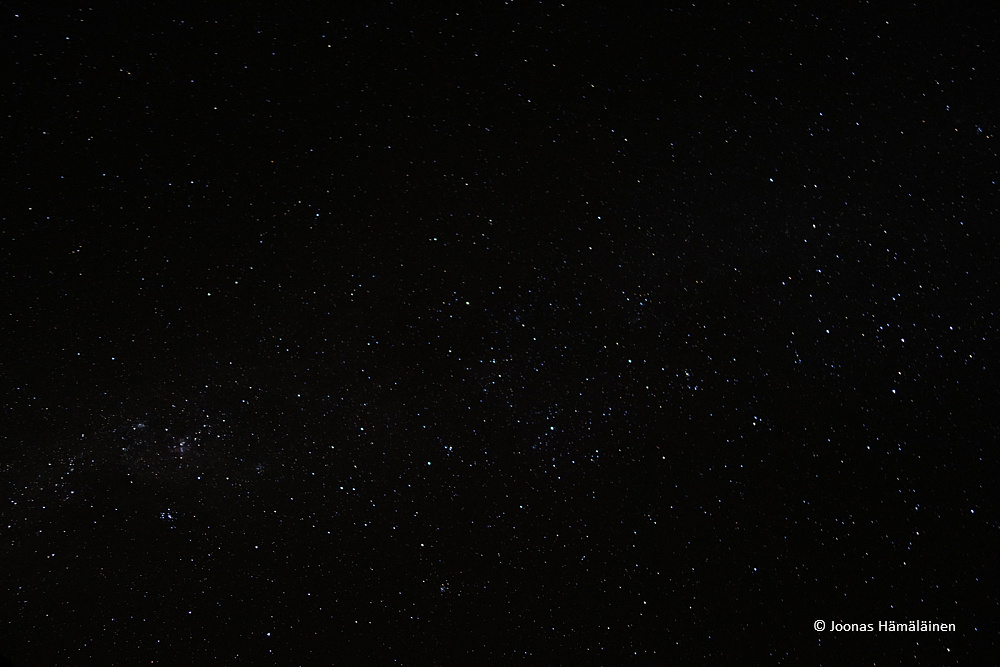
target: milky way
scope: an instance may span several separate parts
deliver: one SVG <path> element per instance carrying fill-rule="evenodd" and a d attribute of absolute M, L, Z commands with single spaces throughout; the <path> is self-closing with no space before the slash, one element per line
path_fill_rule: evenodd
<path fill-rule="evenodd" d="M 997 144 L 994 100 L 1000 9 L 980 3 L 837 3 L 820 11 L 789 3 L 588 4 L 490 1 L 447 8 L 378 1 L 245 11 L 150 4 L 7 10 L 9 62 L 3 79 L 5 178 L 0 244 L 1 515 L 0 651 L 17 665 L 152 664 L 695 664 L 717 662 L 988 664 L 997 654 L 997 456 Z M 880 635 L 879 621 L 955 624 L 954 632 Z M 818 630 L 817 620 L 876 632 Z"/>

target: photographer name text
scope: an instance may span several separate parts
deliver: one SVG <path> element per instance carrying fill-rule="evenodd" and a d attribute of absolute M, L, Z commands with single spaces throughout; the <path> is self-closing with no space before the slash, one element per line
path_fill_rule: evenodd
<path fill-rule="evenodd" d="M 956 632 L 955 623 L 944 623 L 921 620 L 905 621 L 879 621 L 875 623 L 858 623 L 835 621 L 815 620 L 814 629 L 819 632 L 825 631 L 842 632 Z"/>

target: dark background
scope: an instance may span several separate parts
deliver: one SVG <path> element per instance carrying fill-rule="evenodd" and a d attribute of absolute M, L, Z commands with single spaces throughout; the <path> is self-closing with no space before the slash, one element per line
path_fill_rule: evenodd
<path fill-rule="evenodd" d="M 993 3 L 844 3 L 812 9 L 787 3 L 401 3 L 381 2 L 217 7 L 168 2 L 6 5 L 1 128 L 6 165 L 0 209 L 1 477 L 0 628 L 3 650 L 16 665 L 337 664 L 673 664 L 732 659 L 771 664 L 973 664 L 997 653 L 997 312 L 997 8 Z M 920 620 L 957 624 L 955 633 L 816 633 L 813 620 L 869 623 Z"/>

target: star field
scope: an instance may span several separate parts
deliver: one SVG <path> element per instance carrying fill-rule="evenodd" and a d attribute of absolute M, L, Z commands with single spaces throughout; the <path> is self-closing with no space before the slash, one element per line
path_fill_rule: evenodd
<path fill-rule="evenodd" d="M 0 431 L 0 650 L 14 665 L 187 664 L 667 664 L 740 659 L 767 664 L 978 664 L 997 651 L 997 456 L 997 131 L 997 10 L 977 3 L 746 7 L 738 3 L 586 5 L 502 2 L 188 9 L 168 3 L 7 7 L 11 65 L 2 84 L 7 165 L 0 230 L 3 427 Z M 816 631 L 814 621 L 955 623 L 955 631 L 929 633 Z"/>

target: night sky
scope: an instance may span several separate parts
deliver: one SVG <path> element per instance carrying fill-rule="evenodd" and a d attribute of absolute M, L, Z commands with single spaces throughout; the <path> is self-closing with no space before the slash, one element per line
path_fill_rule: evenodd
<path fill-rule="evenodd" d="M 985 664 L 1000 651 L 997 350 L 1000 7 L 984 2 L 703 3 L 373 2 L 252 5 L 159 2 L 6 4 L 0 128 L 5 164 L 0 197 L 0 652 L 15 665 L 696 664 Z M 878 632 L 879 621 L 955 623 L 953 632 Z M 833 623 L 874 623 L 876 632 L 830 629 Z"/>

